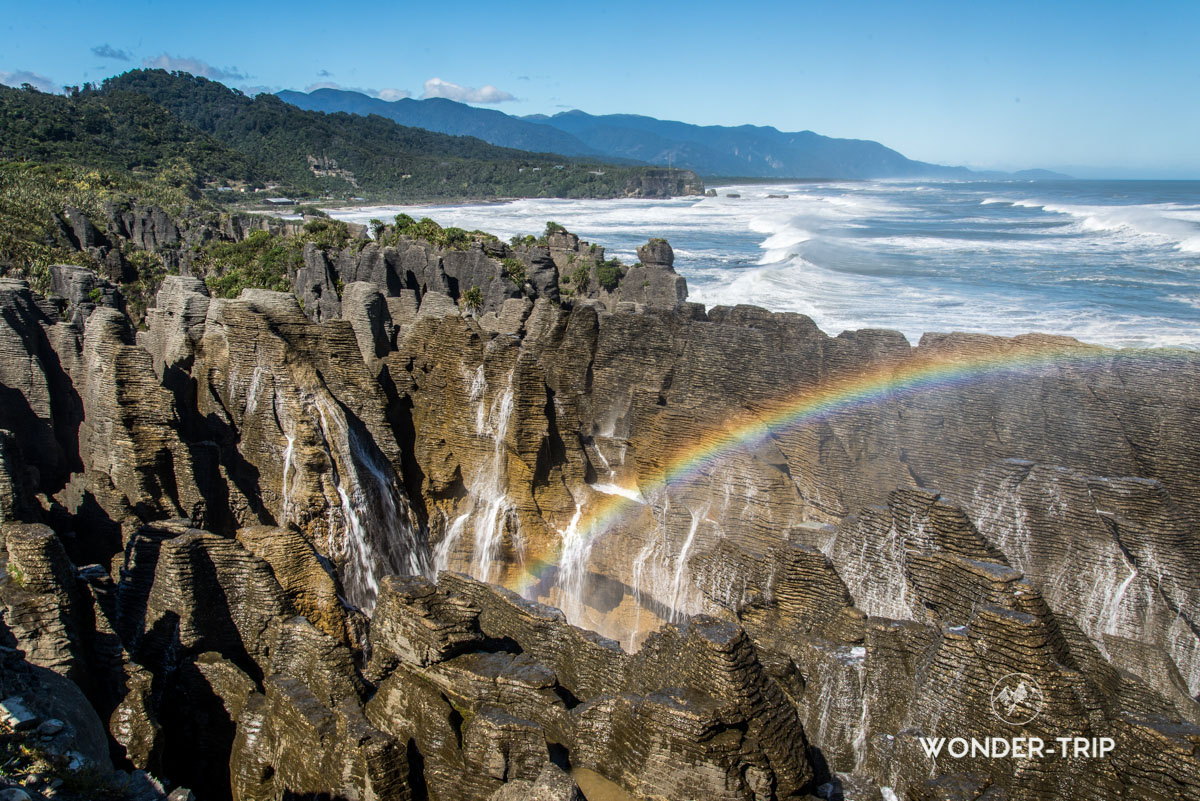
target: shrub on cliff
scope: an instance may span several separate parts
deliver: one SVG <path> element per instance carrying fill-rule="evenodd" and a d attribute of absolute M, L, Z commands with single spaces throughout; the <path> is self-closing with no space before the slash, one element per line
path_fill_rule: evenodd
<path fill-rule="evenodd" d="M 509 257 L 504 257 L 502 261 L 503 274 L 505 278 L 513 283 L 518 289 L 523 286 L 527 277 L 527 273 L 525 265 L 517 259 Z"/>
<path fill-rule="evenodd" d="M 473 314 L 478 312 L 483 307 L 483 298 L 482 293 L 479 287 L 475 286 L 466 290 L 463 294 L 460 303 L 464 309 Z"/>
<path fill-rule="evenodd" d="M 614 258 L 606 261 L 600 262 L 596 268 L 597 279 L 600 285 L 605 289 L 612 292 L 618 286 L 623 274 L 620 261 Z"/>
<path fill-rule="evenodd" d="M 302 244 L 299 238 L 286 238 L 272 235 L 266 231 L 254 231 L 245 240 L 235 243 L 214 243 L 205 248 L 195 265 L 198 272 L 207 273 L 205 281 L 214 296 L 224 298 L 237 297 L 244 288 L 260 288 L 282 291 L 291 291 L 290 274 L 303 265 Z"/>

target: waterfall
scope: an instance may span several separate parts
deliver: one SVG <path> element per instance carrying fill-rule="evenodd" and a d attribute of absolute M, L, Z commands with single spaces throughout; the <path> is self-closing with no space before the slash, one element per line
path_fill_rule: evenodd
<path fill-rule="evenodd" d="M 507 449 L 505 441 L 514 405 L 512 381 L 513 373 L 509 374 L 505 389 L 484 412 L 486 385 L 481 366 L 472 385 L 472 396 L 478 394 L 476 417 L 476 435 L 490 437 L 492 444 L 492 454 L 481 473 L 477 474 L 471 490 L 474 511 L 482 504 L 482 513 L 476 513 L 471 574 L 484 581 L 491 581 L 498 568 L 499 552 L 505 524 L 514 508 L 507 495 Z"/>
<path fill-rule="evenodd" d="M 823 550 L 826 556 L 839 565 L 839 572 L 857 606 L 869 615 L 901 620 L 915 620 L 909 595 L 906 540 L 893 521 L 879 542 L 870 530 L 840 531 L 832 538 Z M 922 522 L 914 521 L 911 537 L 919 540 L 924 534 Z"/>
<path fill-rule="evenodd" d="M 1021 485 L 1029 475 L 1029 469 L 1024 469 L 1004 477 L 988 501 L 986 489 L 982 485 L 975 488 L 972 506 L 980 510 L 973 521 L 977 530 L 1003 553 L 1012 567 L 1026 573 L 1034 563 L 1030 549 L 1031 539 L 1028 524 L 1026 506 L 1020 494 Z M 1059 493 L 1051 493 L 1044 507 L 1047 511 L 1065 518 L 1063 503 Z"/>
<path fill-rule="evenodd" d="M 679 611 L 679 594 L 686 575 L 687 565 L 687 558 L 693 544 L 697 530 L 702 519 L 707 515 L 708 509 L 707 504 L 699 514 L 689 508 L 691 522 L 687 536 L 676 559 L 675 572 L 672 584 L 670 607 L 670 622 L 676 622 L 685 616 Z"/>
<path fill-rule="evenodd" d="M 280 495 L 281 499 L 281 508 L 280 521 L 284 525 L 291 515 L 291 490 L 289 481 L 294 455 L 295 438 L 293 434 L 285 432 L 287 444 L 283 455 L 282 478 Z"/>
<path fill-rule="evenodd" d="M 582 619 L 584 585 L 586 577 L 586 568 L 591 548 L 591 542 L 586 530 L 580 532 L 579 525 L 582 514 L 582 505 L 577 502 L 575 511 L 566 529 L 559 532 L 562 541 L 556 584 L 560 591 L 560 600 L 559 604 L 568 620 L 578 625 Z"/>
<path fill-rule="evenodd" d="M 591 484 L 588 486 L 592 489 L 603 494 L 614 495 L 621 496 L 640 504 L 645 504 L 646 502 L 640 491 L 636 489 L 624 487 L 610 482 Z"/>
<path fill-rule="evenodd" d="M 434 575 L 448 569 L 454 549 L 461 540 L 463 532 L 470 517 L 469 513 L 464 513 L 454 518 L 446 528 L 443 537 L 434 550 Z"/>
<path fill-rule="evenodd" d="M 350 601 L 366 611 L 373 610 L 379 579 L 386 574 L 430 574 L 429 557 L 425 543 L 419 539 L 411 523 L 413 517 L 393 471 L 375 450 L 366 448 L 359 435 L 348 422 L 343 411 L 323 394 L 315 398 L 322 433 L 332 457 L 334 478 L 341 502 L 340 511 L 345 530 L 348 561 L 343 583 Z"/>
<path fill-rule="evenodd" d="M 853 765 L 853 770 L 857 770 L 864 765 L 867 755 L 869 720 L 868 701 L 866 687 L 865 648 L 861 646 L 836 646 L 831 644 L 819 648 L 814 655 L 820 657 L 811 664 L 811 672 L 806 675 L 808 687 L 815 691 L 816 698 L 805 697 L 803 722 L 813 744 L 819 746 L 830 759 L 831 764 Z"/>
<path fill-rule="evenodd" d="M 467 493 L 466 506 L 449 524 L 434 553 L 434 572 L 456 567 L 483 581 L 498 581 L 501 567 L 501 546 L 507 529 L 514 538 L 514 544 L 519 546 L 519 531 L 515 519 L 515 507 L 507 493 L 507 467 L 508 449 L 505 443 L 514 407 L 513 371 L 509 373 L 504 390 L 488 405 L 487 398 L 488 385 L 482 364 L 469 378 L 468 402 L 473 405 L 474 436 L 490 443 L 490 454 L 474 472 L 465 477 Z M 455 552 L 468 529 L 473 533 L 470 565 L 454 566 Z"/>
<path fill-rule="evenodd" d="M 706 522 L 719 528 L 719 524 L 709 516 L 709 508 L 707 504 L 698 510 L 686 509 L 690 519 L 684 540 L 678 551 L 674 551 L 670 539 L 670 497 L 665 496 L 656 532 L 639 551 L 633 560 L 631 574 L 632 593 L 635 607 L 640 610 L 659 604 L 664 608 L 666 621 L 672 623 L 681 622 L 698 611 L 692 597 L 693 591 L 688 562 L 700 525 Z M 629 635 L 629 650 L 635 649 L 640 631 L 641 612 L 634 615 L 634 625 Z"/>
<path fill-rule="evenodd" d="M 280 526 L 293 522 L 305 525 L 305 512 L 316 498 L 310 493 L 320 483 L 306 480 L 296 454 L 297 442 L 315 441 L 329 459 L 328 479 L 338 497 L 324 496 L 328 527 L 328 549 L 339 565 L 346 601 L 368 613 L 373 610 L 380 580 L 385 575 L 430 573 L 428 547 L 412 525 L 413 515 L 392 468 L 369 440 L 365 442 L 336 401 L 323 391 L 300 400 L 301 414 L 296 420 L 286 414 L 286 406 L 277 399 L 275 412 L 286 441 L 282 459 Z M 315 438 L 301 437 L 298 427 L 312 425 Z"/>

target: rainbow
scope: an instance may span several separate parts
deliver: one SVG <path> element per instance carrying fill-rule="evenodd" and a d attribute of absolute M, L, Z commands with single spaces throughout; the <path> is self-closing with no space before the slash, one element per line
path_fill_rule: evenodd
<path fill-rule="evenodd" d="M 752 448 L 773 436 L 808 425 L 840 413 L 910 394 L 952 387 L 987 378 L 1023 378 L 1042 371 L 1093 362 L 1105 362 L 1142 355 L 1147 351 L 1106 349 L 1042 337 L 1023 337 L 992 345 L 992 350 L 950 350 L 916 354 L 902 361 L 882 364 L 863 372 L 826 379 L 753 412 L 731 418 L 666 459 L 662 467 L 639 477 L 641 494 L 648 499 L 666 488 L 688 482 L 736 450 Z M 621 495 L 606 495 L 590 504 L 570 534 L 591 543 L 642 504 Z M 524 593 L 558 567 L 566 536 L 526 561 L 521 576 L 512 589 Z M 1155 350 L 1155 358 L 1185 357 L 1180 351 Z"/>

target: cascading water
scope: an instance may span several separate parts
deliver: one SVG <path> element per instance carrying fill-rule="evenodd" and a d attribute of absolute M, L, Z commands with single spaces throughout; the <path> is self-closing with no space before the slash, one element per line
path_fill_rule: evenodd
<path fill-rule="evenodd" d="M 687 566 L 687 558 L 694 542 L 697 530 L 702 519 L 707 515 L 708 507 L 706 506 L 699 512 L 689 509 L 691 520 L 687 536 L 675 561 L 675 573 L 672 583 L 670 606 L 671 611 L 670 622 L 675 622 L 684 616 L 680 611 L 680 591 L 684 589 Z"/>
<path fill-rule="evenodd" d="M 851 538 L 840 532 L 830 540 L 823 550 L 826 556 L 839 565 L 839 572 L 856 605 L 869 615 L 901 620 L 914 620 L 909 588 L 906 536 L 892 522 L 882 541 L 875 541 L 869 536 Z M 913 520 L 909 536 L 919 540 L 923 535 L 923 523 Z"/>
<path fill-rule="evenodd" d="M 1200 690 L 1200 640 L 1168 599 L 1187 597 L 1187 592 L 1163 583 L 1164 568 L 1151 541 L 1132 537 L 1140 543 L 1136 555 L 1127 551 L 1117 534 L 1122 516 L 1121 508 L 1109 506 L 1140 485 L 1096 476 L 1084 478 L 1058 468 L 1050 468 L 1013 460 L 1000 465 L 1007 472 L 1000 481 L 979 485 L 973 495 L 974 521 L 980 533 L 1002 551 L 1013 565 L 1033 574 L 1052 608 L 1074 618 L 1106 657 L 1115 658 L 1106 639 L 1114 636 L 1127 640 L 1162 643 L 1193 694 Z"/>
<path fill-rule="evenodd" d="M 491 457 L 467 480 L 468 504 L 466 511 L 456 516 L 449 525 L 434 554 L 435 572 L 449 568 L 454 558 L 454 552 L 469 526 L 473 534 L 472 556 L 467 572 L 474 577 L 486 581 L 496 581 L 500 570 L 500 549 L 506 528 L 514 519 L 514 506 L 507 494 L 507 446 L 505 442 L 514 407 L 513 374 L 509 374 L 505 388 L 489 406 L 486 396 L 488 387 L 482 364 L 472 376 L 468 394 L 469 402 L 474 404 L 475 436 L 491 441 Z"/>
<path fill-rule="evenodd" d="M 1027 571 L 1032 563 L 1026 508 L 1020 494 L 1020 485 L 1028 475 L 1027 469 L 1006 476 L 992 493 L 984 493 L 983 487 L 976 487 L 972 506 L 979 510 L 973 521 L 977 530 L 992 542 L 1003 552 L 1011 565 L 1018 570 Z"/>
<path fill-rule="evenodd" d="M 570 621 L 579 624 L 583 615 L 583 597 L 587 563 L 591 548 L 591 541 L 586 530 L 581 531 L 579 525 L 582 514 L 582 505 L 577 503 L 575 511 L 566 529 L 559 532 L 562 542 L 556 584 L 560 594 L 559 606 Z"/>
<path fill-rule="evenodd" d="M 281 500 L 281 523 L 286 523 L 291 516 L 291 498 L 292 492 L 289 482 L 293 468 L 295 438 L 293 434 L 285 432 L 287 444 L 283 456 L 282 478 L 280 494 Z"/>
<path fill-rule="evenodd" d="M 688 562 L 701 523 L 709 523 L 719 529 L 719 524 L 709 516 L 709 506 L 705 504 L 698 509 L 685 508 L 689 517 L 687 532 L 679 549 L 675 551 L 670 540 L 672 509 L 669 495 L 664 494 L 656 532 L 634 557 L 631 573 L 632 592 L 635 607 L 639 610 L 634 616 L 634 623 L 628 637 L 628 648 L 632 650 L 638 647 L 642 610 L 658 607 L 660 618 L 670 623 L 679 623 L 700 610 L 694 595 Z"/>
<path fill-rule="evenodd" d="M 320 395 L 316 399 L 322 433 L 333 460 L 334 477 L 341 502 L 340 511 L 346 534 L 347 566 L 343 582 L 350 602 L 369 612 L 373 609 L 379 577 L 394 574 L 430 574 L 428 549 L 413 529 L 411 510 L 391 468 L 374 450 L 368 450 L 341 410 L 327 397 Z"/>
<path fill-rule="evenodd" d="M 287 443 L 283 455 L 280 524 L 306 522 L 298 519 L 302 507 L 297 496 L 305 491 L 305 481 L 296 454 L 298 427 L 309 421 L 316 426 L 317 440 L 328 458 L 330 479 L 338 499 L 327 499 L 330 549 L 339 552 L 346 601 L 368 613 L 373 611 L 380 578 L 391 574 L 430 574 L 430 561 L 427 546 L 412 526 L 413 517 L 405 495 L 387 461 L 351 425 L 343 409 L 332 398 L 322 393 L 301 400 L 302 415 L 296 421 L 286 414 L 286 405 L 276 398 L 276 412 Z"/>

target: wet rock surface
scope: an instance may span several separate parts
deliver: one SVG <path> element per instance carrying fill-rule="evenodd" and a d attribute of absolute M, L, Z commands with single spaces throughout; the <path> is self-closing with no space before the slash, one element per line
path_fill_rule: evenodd
<path fill-rule="evenodd" d="M 915 348 L 895 332 L 865 330 L 829 337 L 804 316 L 689 304 L 668 243 L 653 239 L 627 267 L 563 230 L 539 242 L 439 244 L 385 232 L 332 253 L 309 245 L 291 293 L 245 290 L 237 300 L 213 299 L 198 278 L 169 276 L 138 332 L 104 279 L 75 267 L 53 270 L 57 300 L 41 298 L 20 281 L 0 280 L 0 699 L 8 725 L 152 799 L 174 790 L 201 798 L 576 799 L 593 776 L 632 798 L 1200 798 L 1200 357 L 1177 351 L 1111 351 L 1047 336 L 927 335 Z M 200 230 L 144 209 L 115 209 L 104 227 L 65 213 L 60 234 L 86 248 L 173 247 Z M 949 740 L 1041 738 L 1050 757 L 959 755 Z M 1059 738 L 1082 738 L 1092 750 L 1059 758 Z"/>

